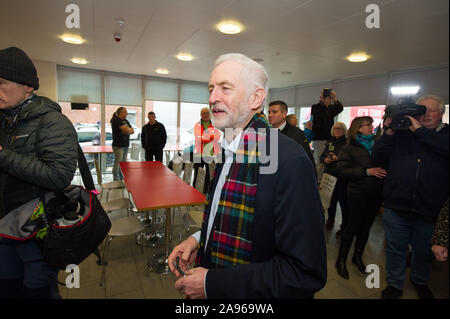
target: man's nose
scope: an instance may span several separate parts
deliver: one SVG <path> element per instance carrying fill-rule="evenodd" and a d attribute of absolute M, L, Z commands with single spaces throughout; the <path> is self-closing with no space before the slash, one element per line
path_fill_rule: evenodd
<path fill-rule="evenodd" d="M 211 104 L 215 104 L 218 101 L 219 97 L 217 89 L 216 90 L 215 88 L 210 91 L 209 99 L 209 103 Z"/>

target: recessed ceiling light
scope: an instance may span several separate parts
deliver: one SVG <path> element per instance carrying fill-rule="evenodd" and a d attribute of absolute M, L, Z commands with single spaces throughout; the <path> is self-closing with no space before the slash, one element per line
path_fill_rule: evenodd
<path fill-rule="evenodd" d="M 366 53 L 362 52 L 360 53 L 356 53 L 352 54 L 346 58 L 348 59 L 347 60 L 351 62 L 363 62 L 370 58 Z"/>
<path fill-rule="evenodd" d="M 181 61 L 188 62 L 193 60 L 194 58 L 190 53 L 180 52 L 180 53 L 176 55 L 176 58 Z"/>
<path fill-rule="evenodd" d="M 72 44 L 81 44 L 85 42 L 85 41 L 81 36 L 72 34 L 62 34 L 64 35 L 60 36 L 60 40 L 61 38 L 64 42 Z"/>
<path fill-rule="evenodd" d="M 216 28 L 221 32 L 225 34 L 236 34 L 240 33 L 243 29 L 243 27 L 239 22 L 228 20 L 230 21 L 223 21 L 216 25 Z"/>
<path fill-rule="evenodd" d="M 156 68 L 156 72 L 159 74 L 161 74 L 165 75 L 169 74 L 169 70 L 165 68 L 158 68 L 157 70 Z"/>
<path fill-rule="evenodd" d="M 75 57 L 71 59 L 72 62 L 76 64 L 86 64 L 89 62 L 85 59 L 83 58 L 79 58 Z"/>

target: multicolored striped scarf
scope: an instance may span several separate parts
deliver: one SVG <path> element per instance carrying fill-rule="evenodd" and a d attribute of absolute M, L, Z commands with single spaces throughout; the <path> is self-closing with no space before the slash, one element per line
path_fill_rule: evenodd
<path fill-rule="evenodd" d="M 209 240 L 211 247 L 211 268 L 227 268 L 239 264 L 247 264 L 251 262 L 253 223 L 258 185 L 259 165 L 259 157 L 258 142 L 265 141 L 270 126 L 263 112 L 254 115 L 249 123 L 242 133 L 238 150 L 233 156 L 233 162 L 222 189 L 213 227 L 212 227 Z M 211 189 L 208 193 L 196 263 L 197 267 L 201 264 L 204 254 L 207 230 L 208 218 L 210 214 L 210 207 L 215 191 Z M 218 171 L 219 163 L 214 173 L 211 185 L 216 185 L 219 177 Z"/>

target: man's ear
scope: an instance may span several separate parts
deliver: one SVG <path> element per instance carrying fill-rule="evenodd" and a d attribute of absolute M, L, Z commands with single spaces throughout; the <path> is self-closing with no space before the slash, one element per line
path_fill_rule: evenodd
<path fill-rule="evenodd" d="M 31 87 L 25 85 L 25 92 L 27 93 L 31 93 L 29 94 L 33 93 L 34 89 L 35 88 Z"/>
<path fill-rule="evenodd" d="M 262 104 L 266 96 L 266 92 L 264 88 L 260 87 L 257 87 L 253 93 L 250 98 L 250 102 L 251 108 L 253 111 L 258 110 Z"/>

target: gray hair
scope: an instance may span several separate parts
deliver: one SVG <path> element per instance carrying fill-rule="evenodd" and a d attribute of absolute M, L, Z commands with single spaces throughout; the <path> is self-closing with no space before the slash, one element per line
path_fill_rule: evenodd
<path fill-rule="evenodd" d="M 261 87 L 265 90 L 266 94 L 268 94 L 269 84 L 268 75 L 264 67 L 260 64 L 246 56 L 242 54 L 238 53 L 228 53 L 230 54 L 225 54 L 218 57 L 215 62 L 215 67 L 222 63 L 226 61 L 233 61 L 238 63 L 243 66 L 243 70 L 245 70 L 246 75 L 250 83 L 249 90 L 254 88 Z M 261 111 L 264 106 L 265 99 L 261 103 L 260 109 Z"/>
<path fill-rule="evenodd" d="M 337 121 L 339 122 L 334 123 L 334 124 L 331 129 L 331 136 L 335 136 L 333 135 L 333 131 L 335 127 L 339 127 L 343 128 L 344 132 L 344 136 L 347 136 L 347 128 L 345 123 L 341 122 Z"/>
<path fill-rule="evenodd" d="M 444 114 L 445 112 L 445 104 L 444 100 L 440 97 L 436 95 L 429 94 L 427 95 L 423 95 L 419 97 L 416 101 L 416 104 L 421 104 L 422 101 L 429 100 L 434 100 L 439 103 L 439 108 L 441 113 Z"/>

